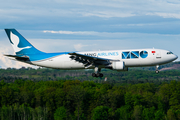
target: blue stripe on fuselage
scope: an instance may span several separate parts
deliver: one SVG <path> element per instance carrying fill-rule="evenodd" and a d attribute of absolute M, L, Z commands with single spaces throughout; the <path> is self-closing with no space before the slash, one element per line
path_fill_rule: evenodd
<path fill-rule="evenodd" d="M 26 56 L 28 56 L 31 62 L 32 61 L 38 61 L 43 60 L 57 56 L 62 55 L 66 55 L 70 52 L 63 52 L 59 53 L 47 53 L 33 54 L 26 54 Z"/>

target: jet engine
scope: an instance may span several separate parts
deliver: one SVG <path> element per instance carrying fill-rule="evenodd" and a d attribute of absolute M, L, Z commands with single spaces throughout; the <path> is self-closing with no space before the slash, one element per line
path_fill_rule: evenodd
<path fill-rule="evenodd" d="M 121 62 L 113 62 L 112 64 L 112 68 L 113 70 L 122 71 L 128 71 L 128 67 L 125 67 L 125 65 L 123 61 L 119 61 Z"/>

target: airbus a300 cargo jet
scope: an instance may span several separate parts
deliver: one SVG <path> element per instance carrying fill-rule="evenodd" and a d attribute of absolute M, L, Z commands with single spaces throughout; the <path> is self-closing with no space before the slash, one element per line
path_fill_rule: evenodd
<path fill-rule="evenodd" d="M 98 51 L 76 52 L 67 52 L 51 53 L 47 53 L 40 51 L 37 49 L 32 45 L 18 32 L 14 29 L 5 29 L 6 32 L 11 44 L 12 45 L 15 52 L 15 55 L 4 55 L 12 58 L 15 60 L 23 62 L 30 64 L 49 68 L 60 69 L 70 69 L 68 70 L 77 69 L 93 69 L 96 71 L 91 75 L 94 77 L 103 77 L 103 73 L 100 73 L 102 68 L 106 68 L 119 71 L 128 71 L 128 67 L 154 66 L 156 66 L 156 73 L 159 73 L 158 69 L 159 65 L 168 63 L 173 61 L 177 59 L 179 57 L 170 51 L 158 49 L 144 49 L 124 50 L 102 51 Z"/>

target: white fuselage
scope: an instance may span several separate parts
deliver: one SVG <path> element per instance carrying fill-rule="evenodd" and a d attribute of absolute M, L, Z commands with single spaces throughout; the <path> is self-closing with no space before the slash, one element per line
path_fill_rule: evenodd
<path fill-rule="evenodd" d="M 156 49 L 136 49 L 132 50 L 122 50 L 104 51 L 95 51 L 79 52 L 75 52 L 77 53 L 94 57 L 110 59 L 123 61 L 125 63 L 125 67 L 133 67 L 148 66 L 152 66 L 164 64 L 168 63 L 177 59 L 177 56 L 171 52 L 166 50 Z M 70 58 L 70 55 L 66 54 L 65 55 L 61 55 L 43 60 L 37 61 L 31 61 L 32 64 L 45 67 L 60 69 L 83 69 L 85 68 L 84 64 L 76 61 Z M 96 66 L 92 66 L 89 68 L 93 68 Z M 101 66 L 99 67 L 103 68 L 106 66 Z"/>

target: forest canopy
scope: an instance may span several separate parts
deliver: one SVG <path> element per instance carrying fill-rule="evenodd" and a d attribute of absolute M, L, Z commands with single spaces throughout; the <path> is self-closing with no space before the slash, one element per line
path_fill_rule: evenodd
<path fill-rule="evenodd" d="M 107 82 L 100 83 L 96 83 L 92 81 L 85 81 L 73 80 L 43 81 L 35 82 L 28 80 L 17 80 L 13 83 L 6 83 L 2 80 L 0 83 L 0 102 L 1 112 L 0 117 L 2 120 L 17 119 L 40 119 L 48 120 L 52 119 L 59 120 L 64 119 L 73 120 L 77 119 L 84 120 L 107 120 L 111 119 L 117 120 L 121 119 L 125 120 L 132 119 L 154 119 L 158 120 L 169 119 L 180 119 L 180 81 L 172 81 L 169 83 L 164 83 L 160 85 L 156 85 L 153 83 L 145 83 L 121 85 L 111 84 Z"/>
<path fill-rule="evenodd" d="M 171 120 L 180 119 L 180 72 L 178 69 L 174 70 L 161 71 L 157 75 L 153 70 L 153 66 L 148 68 L 133 68 L 126 72 L 120 72 L 103 69 L 102 71 L 106 77 L 100 78 L 94 78 L 91 76 L 92 70 L 77 70 L 71 71 L 40 68 L 39 69 L 27 68 L 16 69 L 12 68 L 4 69 L 0 69 L 0 120 L 34 119 L 39 120 L 39 119 L 46 120 L 112 120 L 135 120 L 143 119 L 152 120 Z M 171 63 L 166 65 L 166 67 L 175 65 Z"/>

